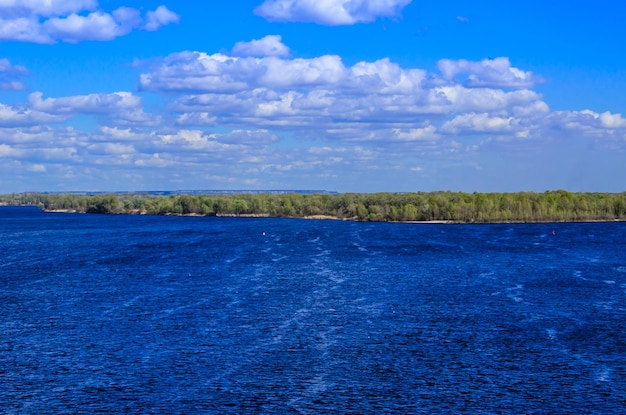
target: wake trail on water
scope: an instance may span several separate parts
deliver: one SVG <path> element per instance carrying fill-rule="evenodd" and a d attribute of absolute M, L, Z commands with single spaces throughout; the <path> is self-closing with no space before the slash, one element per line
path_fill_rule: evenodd
<path fill-rule="evenodd" d="M 426 225 L 278 219 L 124 217 L 115 215 L 43 216 L 34 211 L 29 225 L 0 230 L 0 332 L 0 400 L 10 413 L 141 413 L 158 412 L 191 413 L 508 413 L 601 414 L 622 412 L 626 393 L 626 331 L 626 263 L 623 252 L 626 229 L 620 224 Z"/>

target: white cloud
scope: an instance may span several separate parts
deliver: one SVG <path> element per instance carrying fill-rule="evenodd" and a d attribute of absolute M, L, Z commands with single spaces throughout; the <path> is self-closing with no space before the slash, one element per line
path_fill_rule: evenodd
<path fill-rule="evenodd" d="M 153 116 L 143 111 L 141 98 L 130 93 L 124 91 L 108 94 L 93 94 L 56 98 L 50 98 L 42 99 L 43 95 L 41 92 L 36 92 L 29 95 L 28 99 L 28 103 L 31 108 L 38 111 L 53 114 L 65 114 L 72 116 L 79 114 L 83 114 L 94 115 L 106 118 L 117 124 L 155 125 L 160 122 L 160 117 Z"/>
<path fill-rule="evenodd" d="M 16 158 L 20 156 L 20 151 L 8 145 L 4 144 L 0 144 L 0 158 Z"/>
<path fill-rule="evenodd" d="M 134 131 L 129 128 L 125 128 L 123 129 L 118 127 L 100 126 L 97 133 L 92 136 L 101 141 L 106 141 L 125 142 L 139 140 L 143 139 L 144 135 L 138 132 Z"/>
<path fill-rule="evenodd" d="M 178 22 L 179 16 L 164 6 L 160 6 L 154 11 L 148 11 L 144 19 L 138 9 L 126 7 L 121 7 L 110 13 L 100 10 L 96 1 L 88 0 L 63 1 L 59 0 L 28 0 L 21 2 L 11 0 L 1 0 L 0 5 L 0 40 L 9 40 L 39 43 L 53 43 L 59 40 L 74 43 L 87 40 L 110 40 L 128 33 L 134 29 L 155 30 L 170 23 Z"/>
<path fill-rule="evenodd" d="M 27 168 L 29 171 L 36 172 L 46 172 L 46 166 L 42 164 L 31 164 L 33 165 L 28 165 Z"/>
<path fill-rule="evenodd" d="M 10 144 L 18 144 L 28 146 L 39 146 L 54 141 L 55 136 L 53 131 L 50 127 L 31 126 L 27 127 L 21 126 L 17 126 L 13 127 L 0 127 L 0 142 Z"/>
<path fill-rule="evenodd" d="M 453 134 L 493 133 L 506 133 L 515 129 L 519 121 L 511 117 L 504 117 L 492 116 L 486 113 L 466 113 L 458 116 L 447 122 L 441 127 L 441 131 L 446 133 Z"/>
<path fill-rule="evenodd" d="M 282 39 L 280 35 L 269 35 L 260 39 L 256 39 L 249 42 L 239 42 L 233 47 L 232 54 L 236 56 L 279 56 L 281 57 L 288 56 L 290 52 L 289 48 L 282 43 Z"/>
<path fill-rule="evenodd" d="M 0 40 L 12 40 L 39 43 L 52 43 L 53 39 L 48 35 L 44 33 L 37 17 L 4 18 L 0 14 Z"/>
<path fill-rule="evenodd" d="M 532 88 L 538 77 L 511 65 L 508 59 L 478 62 L 442 60 L 437 72 L 403 66 L 386 59 L 345 64 L 338 55 L 326 55 L 310 58 L 292 58 L 279 36 L 267 36 L 258 40 L 236 44 L 231 53 L 177 52 L 145 68 L 140 78 L 140 92 L 97 93 L 62 97 L 46 97 L 40 92 L 31 93 L 24 104 L 0 104 L 0 174 L 6 174 L 7 166 L 22 163 L 22 170 L 44 168 L 51 181 L 67 175 L 69 181 L 78 180 L 87 167 L 93 176 L 144 177 L 159 186 L 177 187 L 182 179 L 187 187 L 206 188 L 207 180 L 216 180 L 214 171 L 223 171 L 233 187 L 259 183 L 267 188 L 291 183 L 340 185 L 349 189 L 351 179 L 375 170 L 394 175 L 399 182 L 410 170 L 432 178 L 441 172 L 440 165 L 469 165 L 470 158 L 479 166 L 485 150 L 534 150 L 549 142 L 568 142 L 569 138 L 590 147 L 610 142 L 621 148 L 626 141 L 626 120 L 618 113 L 588 111 L 553 111 Z M 0 83 L 20 82 L 28 71 L 0 58 Z M 53 125 L 86 115 L 95 118 L 96 126 L 87 131 Z M 124 21 L 136 28 L 138 15 L 131 9 L 119 9 L 111 15 L 118 26 Z M 146 92 L 162 94 L 164 105 L 159 108 L 159 100 L 151 100 L 154 113 L 145 113 L 142 98 Z M 179 172 L 177 178 L 167 172 Z"/>
<path fill-rule="evenodd" d="M 436 132 L 436 127 L 432 126 L 428 126 L 423 128 L 416 128 L 404 129 L 396 128 L 392 129 L 395 139 L 405 141 L 428 140 L 435 140 L 439 137 Z"/>
<path fill-rule="evenodd" d="M 402 67 L 388 59 L 345 65 L 338 55 L 325 55 L 308 59 L 267 56 L 250 57 L 244 50 L 253 46 L 254 42 L 246 42 L 235 48 L 245 56 L 229 56 L 221 53 L 181 52 L 166 57 L 140 76 L 140 88 L 145 91 L 166 92 L 172 97 L 167 109 L 174 113 L 179 126 L 241 127 L 294 132 L 303 140 L 316 139 L 360 143 L 370 146 L 380 143 L 401 153 L 402 146 L 412 146 L 413 151 L 437 154 L 475 151 L 482 144 L 472 141 L 474 135 L 482 135 L 485 143 L 537 140 L 574 131 L 582 137 L 587 136 L 611 138 L 618 136 L 611 131 L 622 131 L 624 120 L 620 114 L 554 113 L 532 87 L 542 79 L 530 72 L 512 66 L 507 57 L 476 62 L 443 60 L 437 65 L 441 73 L 429 73 L 423 69 Z"/>
<path fill-rule="evenodd" d="M 371 22 L 380 17 L 394 17 L 399 15 L 401 10 L 413 0 L 289 0 L 265 0 L 263 4 L 255 9 L 255 13 L 271 21 L 288 22 L 311 22 L 319 24 L 332 26 L 341 25 L 350 25 L 361 22 Z"/>
<path fill-rule="evenodd" d="M 520 105 L 513 105 L 511 109 L 511 113 L 515 116 L 521 118 L 531 118 L 544 117 L 550 112 L 550 108 L 545 102 L 540 100 L 540 96 L 536 95 L 537 99 L 533 102 L 524 102 Z"/>
<path fill-rule="evenodd" d="M 278 141 L 278 137 L 266 129 L 251 130 L 235 129 L 228 133 L 217 135 L 211 135 L 214 137 L 219 137 L 219 142 L 230 144 L 239 144 L 252 145 L 267 144 Z"/>
<path fill-rule="evenodd" d="M 49 128 L 5 128 L 0 124 L 0 156 L 8 160 L 41 165 L 51 172 L 50 166 L 55 163 L 63 163 L 67 170 L 78 171 L 84 168 L 94 169 L 118 166 L 126 168 L 159 168 L 167 166 L 216 166 L 224 162 L 233 165 L 241 163 L 245 166 L 258 164 L 263 158 L 264 150 L 270 144 L 276 141 L 276 136 L 266 130 L 235 130 L 224 133 L 208 133 L 200 130 L 184 129 L 169 132 L 102 126 L 93 133 L 77 131 L 69 127 L 53 129 Z"/>
<path fill-rule="evenodd" d="M 140 85 L 142 89 L 153 91 L 182 91 L 189 90 L 211 92 L 234 92 L 264 86 L 280 89 L 321 85 L 331 85 L 345 79 L 345 68 L 338 56 L 328 55 L 310 59 L 282 59 L 275 57 L 254 58 L 250 57 L 231 57 L 220 53 L 211 55 L 201 52 L 182 52 L 170 55 L 164 59 L 156 70 L 150 73 L 140 74 Z"/>
<path fill-rule="evenodd" d="M 24 90 L 25 88 L 24 84 L 19 79 L 29 74 L 28 70 L 24 67 L 19 65 L 12 65 L 8 59 L 0 59 L 0 90 L 13 91 Z"/>
<path fill-rule="evenodd" d="M 0 103 L 0 127 L 12 127 L 23 126 L 44 125 L 50 123 L 56 123 L 65 121 L 68 117 L 60 115 L 54 115 L 39 111 L 34 111 L 30 109 L 20 109 Z"/>
<path fill-rule="evenodd" d="M 92 144 L 86 147 L 86 149 L 90 154 L 95 155 L 113 155 L 117 156 L 127 154 L 132 154 L 136 152 L 135 148 L 131 145 L 119 143 L 95 143 L 97 144 Z"/>
<path fill-rule="evenodd" d="M 216 125 L 217 117 L 211 115 L 207 112 L 192 112 L 190 113 L 184 113 L 177 117 L 176 122 L 178 125 L 189 126 L 205 126 Z"/>
<path fill-rule="evenodd" d="M 145 91 L 166 92 L 173 97 L 167 109 L 176 114 L 177 124 L 183 126 L 211 126 L 253 127 L 274 131 L 293 131 L 303 139 L 339 140 L 344 142 L 379 143 L 398 147 L 411 145 L 415 151 L 435 153 L 473 151 L 481 144 L 463 145 L 462 141 L 476 135 L 484 136 L 486 144 L 491 138 L 517 140 L 537 140 L 574 131 L 581 136 L 616 138 L 623 130 L 624 120 L 620 114 L 598 114 L 567 112 L 553 113 L 538 92 L 531 89 L 540 78 L 530 72 L 512 66 L 507 57 L 477 62 L 442 60 L 438 66 L 440 73 L 430 73 L 420 68 L 406 68 L 385 59 L 346 66 L 338 55 L 325 55 L 307 59 L 270 56 L 253 57 L 197 52 L 181 52 L 166 57 L 140 76 L 140 88 Z"/>
<path fill-rule="evenodd" d="M 384 136 L 410 141 L 408 131 L 425 121 L 444 121 L 453 114 L 478 113 L 495 113 L 496 117 L 528 116 L 533 117 L 544 115 L 549 109 L 538 93 L 528 89 L 505 90 L 493 87 L 468 87 L 448 76 L 450 71 L 444 73 L 442 77 L 417 68 L 403 68 L 387 59 L 370 62 L 359 62 L 348 68 L 337 55 L 325 55 L 309 59 L 269 57 L 253 58 L 191 52 L 182 52 L 168 56 L 140 76 L 140 89 L 156 92 L 184 93 L 171 103 L 170 109 L 180 114 L 176 121 L 181 125 L 218 125 L 222 123 L 237 125 L 245 123 L 265 128 L 299 128 L 305 126 L 325 131 L 325 135 L 349 136 L 343 133 L 351 131 L 363 141 L 381 140 Z M 405 135 L 375 133 L 381 126 L 398 129 Z M 442 66 L 449 69 L 453 64 L 449 61 Z M 355 128 L 354 123 L 360 123 L 361 128 Z"/>
<path fill-rule="evenodd" d="M 138 107 L 141 103 L 141 99 L 127 92 L 120 92 L 109 94 L 93 94 L 67 97 L 42 99 L 43 95 L 41 92 L 30 93 L 28 100 L 31 107 L 37 110 L 52 113 L 88 113 L 88 114 L 108 112 L 112 109 L 121 110 L 125 110 Z"/>
<path fill-rule="evenodd" d="M 443 59 L 438 62 L 438 67 L 445 79 L 452 80 L 459 75 L 466 75 L 460 81 L 469 87 L 508 88 L 529 88 L 533 86 L 541 80 L 531 72 L 521 70 L 511 66 L 509 59 L 505 57 L 500 57 L 493 59 L 485 59 L 481 61 L 455 60 Z"/>
<path fill-rule="evenodd" d="M 601 136 L 621 134 L 622 138 L 626 139 L 626 120 L 619 114 L 614 114 L 609 112 L 599 113 L 589 110 L 581 111 L 560 111 L 550 114 L 549 119 L 552 123 L 551 126 L 555 128 L 582 133 L 592 136 Z"/>
<path fill-rule="evenodd" d="M 79 135 L 70 129 L 62 128 L 56 129 L 37 127 L 27 127 L 5 128 L 0 121 L 0 142 L 4 143 L 0 147 L 4 146 L 5 155 L 18 162 L 24 162 L 27 170 L 35 168 L 40 171 L 50 162 L 77 160 L 77 155 L 82 141 Z"/>
<path fill-rule="evenodd" d="M 152 31 L 158 30 L 158 29 L 171 23 L 178 23 L 181 17 L 175 13 L 171 11 L 165 6 L 161 5 L 154 11 L 149 11 L 147 14 L 145 26 L 144 25 L 145 30 Z"/>
<path fill-rule="evenodd" d="M 74 14 L 61 18 L 52 18 L 46 21 L 43 25 L 45 30 L 51 37 L 62 40 L 66 42 L 77 42 L 83 40 L 109 40 L 121 35 L 126 34 L 120 25 L 115 21 L 112 15 L 99 11 L 83 16 Z"/>
<path fill-rule="evenodd" d="M 541 97 L 538 93 L 526 89 L 522 90 L 506 91 L 500 89 L 490 88 L 467 88 L 461 85 L 458 84 L 450 86 L 438 87 L 433 88 L 431 92 L 433 100 L 436 104 L 434 108 L 442 107 L 442 111 L 452 112 L 477 112 L 509 110 L 514 109 L 518 110 L 530 106 L 534 108 L 541 107 Z"/>
<path fill-rule="evenodd" d="M 52 16 L 60 16 L 87 10 L 94 10 L 97 6 L 97 0 L 0 0 L 0 15 L 7 15 L 11 16 L 20 15 L 34 15 L 47 17 Z"/>
<path fill-rule="evenodd" d="M 399 94 L 408 95 L 425 91 L 421 84 L 425 80 L 426 72 L 418 69 L 405 70 L 387 59 L 371 62 L 360 62 L 351 67 L 346 67 L 339 56 L 328 55 L 307 59 L 286 59 L 274 57 L 253 58 L 249 57 L 234 57 L 218 54 L 209 55 L 202 52 L 182 52 L 170 55 L 164 59 L 150 72 L 140 74 L 140 85 L 142 89 L 156 92 L 165 91 L 186 91 L 218 93 L 218 94 L 248 92 L 260 89 L 266 89 L 278 92 L 305 89 L 312 93 L 306 96 L 311 105 L 316 105 L 314 101 L 321 100 L 318 105 L 328 105 L 328 96 L 344 91 L 351 95 L 373 93 L 385 95 Z"/>
<path fill-rule="evenodd" d="M 626 128 L 626 120 L 619 114 L 612 114 L 608 111 L 597 115 L 597 118 L 599 118 L 602 127 L 612 129 L 622 128 Z"/>
<path fill-rule="evenodd" d="M 155 145 L 162 150 L 166 151 L 175 146 L 175 152 L 193 151 L 194 153 L 201 152 L 222 152 L 228 150 L 232 150 L 236 148 L 241 149 L 242 147 L 235 144 L 233 145 L 221 142 L 216 135 L 207 134 L 199 130 L 187 130 L 183 129 L 173 134 L 168 134 L 160 135 L 158 141 L 155 141 Z"/>

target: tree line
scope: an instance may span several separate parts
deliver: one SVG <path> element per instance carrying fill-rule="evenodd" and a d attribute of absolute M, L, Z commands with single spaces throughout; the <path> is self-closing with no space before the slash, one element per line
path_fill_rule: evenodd
<path fill-rule="evenodd" d="M 301 217 L 322 216 L 363 221 L 446 221 L 463 223 L 536 222 L 626 220 L 626 193 L 574 193 L 560 190 L 541 193 L 529 192 L 503 193 L 469 193 L 445 191 L 404 193 L 284 194 L 175 195 L 159 196 L 140 194 L 114 194 L 92 195 L 33 193 L 17 193 L 0 196 L 0 205 L 32 205 L 48 211 L 60 210 L 102 214 L 198 215 L 213 216 L 227 215 L 240 216 Z"/>

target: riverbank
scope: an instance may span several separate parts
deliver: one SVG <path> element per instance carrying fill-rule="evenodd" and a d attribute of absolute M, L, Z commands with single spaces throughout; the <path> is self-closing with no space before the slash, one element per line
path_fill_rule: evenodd
<path fill-rule="evenodd" d="M 549 191 L 544 193 L 523 192 L 515 193 L 499 193 L 421 192 L 414 193 L 288 194 L 180 195 L 159 196 L 130 194 L 126 195 L 111 194 L 107 195 L 86 196 L 55 194 L 17 194 L 0 196 L 0 203 L 37 206 L 47 211 L 74 213 L 81 212 L 101 214 L 134 214 L 243 217 L 255 218 L 276 217 L 374 222 L 426 223 L 435 224 L 466 223 L 530 223 L 616 221 L 626 220 L 626 193 L 572 193 L 564 191 Z"/>
<path fill-rule="evenodd" d="M 289 219 L 321 220 L 344 221 L 367 222 L 373 222 L 368 220 L 359 220 L 357 217 L 345 218 L 329 215 L 288 216 L 273 216 L 269 214 L 212 214 L 184 213 L 176 213 L 170 212 L 162 214 L 149 213 L 145 211 L 133 210 L 134 211 L 110 213 L 114 215 L 140 215 L 167 216 L 190 217 L 212 217 L 235 218 L 266 218 Z M 579 223 L 598 223 L 621 222 L 626 222 L 626 219 L 617 219 L 591 220 L 587 219 L 585 220 L 554 220 L 536 221 L 514 220 L 484 222 L 468 221 L 438 220 L 414 220 L 376 221 L 390 223 L 424 225 L 447 225 L 474 224 L 478 225 L 485 224 L 514 224 Z M 44 212 L 49 213 L 80 214 L 89 213 L 73 209 L 40 209 Z"/>

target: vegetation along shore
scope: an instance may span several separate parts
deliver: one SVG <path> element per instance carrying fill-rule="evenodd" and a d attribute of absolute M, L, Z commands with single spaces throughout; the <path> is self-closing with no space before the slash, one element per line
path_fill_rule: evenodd
<path fill-rule="evenodd" d="M 458 223 L 556 222 L 579 221 L 607 221 L 626 220 L 626 193 L 575 193 L 559 190 L 541 193 L 529 192 L 503 193 L 468 193 L 444 191 L 404 193 L 286 194 L 240 194 L 220 195 L 204 194 L 152 195 L 141 193 L 84 195 L 39 193 L 17 193 L 0 195 L 0 205 L 21 205 L 36 206 L 46 211 L 63 211 L 102 214 L 200 215 L 209 216 L 276 217 L 305 218 L 329 218 L 364 221 L 434 221 Z"/>

